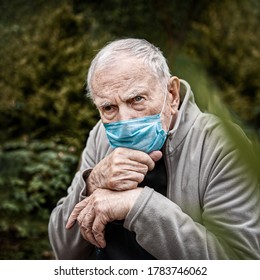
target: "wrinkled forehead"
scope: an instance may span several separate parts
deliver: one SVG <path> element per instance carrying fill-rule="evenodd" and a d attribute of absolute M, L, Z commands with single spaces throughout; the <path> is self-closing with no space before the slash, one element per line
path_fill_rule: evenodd
<path fill-rule="evenodd" d="M 107 58 L 98 62 L 95 68 L 93 75 L 94 76 L 105 72 L 109 74 L 120 74 L 122 73 L 132 75 L 130 74 L 134 72 L 138 73 L 141 72 L 145 70 L 145 72 L 152 74 L 152 70 L 141 60 L 136 58 L 121 54 L 116 57 Z"/>
<path fill-rule="evenodd" d="M 93 74 L 92 81 L 93 95 L 96 92 L 100 92 L 100 88 L 104 89 L 105 88 L 116 85 L 119 86 L 127 86 L 125 87 L 137 85 L 141 83 L 146 84 L 152 86 L 156 86 L 156 84 L 161 82 L 159 80 L 149 67 L 139 60 L 134 58 L 124 57 L 121 56 L 114 60 L 109 63 L 104 64 L 98 66 L 95 70 Z"/>

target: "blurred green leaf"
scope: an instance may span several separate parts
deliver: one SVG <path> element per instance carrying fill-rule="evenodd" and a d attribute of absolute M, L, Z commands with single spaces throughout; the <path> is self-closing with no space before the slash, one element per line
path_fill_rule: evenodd
<path fill-rule="evenodd" d="M 1 201 L 0 210 L 0 232 L 1 236 L 5 236 L 4 243 L 0 242 L 0 259 L 4 258 L 15 259 L 17 258 L 18 251 L 20 251 L 19 255 L 23 258 L 39 258 L 39 250 L 48 251 L 49 247 L 47 232 L 48 221 L 50 212 L 56 204 L 57 200 L 62 196 L 66 195 L 66 190 L 69 185 L 76 170 L 78 159 L 78 155 L 75 150 L 63 145 L 48 141 L 35 141 L 31 142 L 17 141 L 1 145 L 0 160 L 0 197 Z M 29 244 L 31 244 L 30 255 L 26 251 Z M 14 237 L 16 246 L 14 249 L 12 244 Z"/>

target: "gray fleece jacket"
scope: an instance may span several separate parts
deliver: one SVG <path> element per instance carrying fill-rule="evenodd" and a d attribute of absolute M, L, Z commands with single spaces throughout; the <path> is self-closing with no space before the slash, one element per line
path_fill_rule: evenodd
<path fill-rule="evenodd" d="M 188 83 L 181 79 L 181 92 L 182 102 L 177 120 L 173 129 L 169 134 L 163 149 L 167 174 L 167 198 L 147 186 L 143 190 L 124 221 L 125 228 L 136 233 L 137 242 L 147 251 L 157 259 L 260 259 L 260 192 L 258 184 L 250 175 L 233 144 L 224 136 L 221 123 L 216 117 L 201 112 L 195 103 L 193 94 Z M 65 229 L 66 222 L 75 205 L 85 197 L 86 185 L 82 175 L 87 176 L 94 166 L 113 150 L 109 145 L 102 122 L 98 122 L 90 133 L 86 146 L 82 154 L 80 167 L 68 189 L 68 195 L 60 200 L 51 215 L 49 223 L 49 237 L 56 259 L 93 259 L 94 247 L 82 238 L 77 224 L 70 230 Z"/>

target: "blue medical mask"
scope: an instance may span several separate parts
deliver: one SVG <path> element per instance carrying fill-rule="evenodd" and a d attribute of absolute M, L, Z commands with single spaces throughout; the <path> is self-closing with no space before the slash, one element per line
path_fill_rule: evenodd
<path fill-rule="evenodd" d="M 161 118 L 161 114 L 164 108 L 166 98 L 166 94 L 163 106 L 160 114 L 153 115 L 137 118 L 104 124 L 107 136 L 110 144 L 113 148 L 122 147 L 142 151 L 148 154 L 153 151 L 160 150 L 165 142 L 167 136 L 167 132 L 162 128 Z"/>

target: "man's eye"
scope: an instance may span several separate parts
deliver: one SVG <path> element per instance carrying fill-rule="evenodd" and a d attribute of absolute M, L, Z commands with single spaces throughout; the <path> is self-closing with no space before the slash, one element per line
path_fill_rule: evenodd
<path fill-rule="evenodd" d="M 139 96 L 136 96 L 133 98 L 134 102 L 139 102 L 143 100 L 143 97 Z"/>
<path fill-rule="evenodd" d="M 110 106 L 107 106 L 103 107 L 103 110 L 107 112 L 111 111 L 112 110 L 112 106 L 108 105 Z"/>

